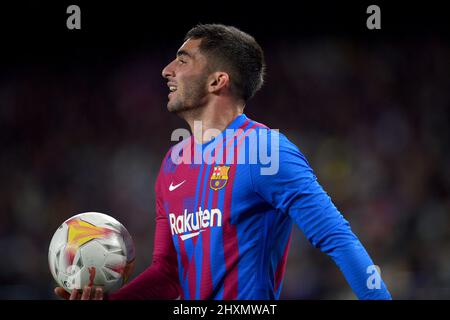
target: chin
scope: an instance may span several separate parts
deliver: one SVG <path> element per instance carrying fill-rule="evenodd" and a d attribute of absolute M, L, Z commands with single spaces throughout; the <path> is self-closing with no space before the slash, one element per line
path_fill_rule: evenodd
<path fill-rule="evenodd" d="M 175 106 L 171 104 L 168 104 L 167 106 L 167 110 L 172 113 L 177 113 L 179 111 L 176 105 Z"/>
<path fill-rule="evenodd" d="M 167 108 L 169 112 L 177 114 L 181 112 L 185 111 L 189 109 L 190 108 L 181 103 L 170 103 L 170 101 L 167 105 Z"/>
<path fill-rule="evenodd" d="M 177 104 L 172 101 L 169 100 L 167 104 L 167 110 L 170 112 L 175 112 L 177 109 Z"/>

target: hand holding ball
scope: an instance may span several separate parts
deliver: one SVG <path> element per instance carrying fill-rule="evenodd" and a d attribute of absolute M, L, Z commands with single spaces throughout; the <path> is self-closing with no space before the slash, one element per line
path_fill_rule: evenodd
<path fill-rule="evenodd" d="M 82 289 L 86 286 L 95 287 L 102 287 L 104 293 L 110 293 L 118 289 L 128 280 L 133 268 L 135 256 L 134 246 L 131 236 L 123 225 L 115 219 L 105 214 L 94 212 L 86 212 L 74 216 L 65 221 L 56 231 L 50 243 L 48 260 L 51 272 L 56 282 L 68 292 L 71 293 L 73 289 Z"/>

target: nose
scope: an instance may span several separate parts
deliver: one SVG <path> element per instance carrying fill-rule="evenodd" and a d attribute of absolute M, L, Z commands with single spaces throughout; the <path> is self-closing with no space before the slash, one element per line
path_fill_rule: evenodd
<path fill-rule="evenodd" d="M 163 67 L 162 73 L 162 77 L 167 79 L 169 77 L 174 77 L 174 70 L 172 66 L 173 65 L 173 61 L 172 60 L 164 69 Z"/>

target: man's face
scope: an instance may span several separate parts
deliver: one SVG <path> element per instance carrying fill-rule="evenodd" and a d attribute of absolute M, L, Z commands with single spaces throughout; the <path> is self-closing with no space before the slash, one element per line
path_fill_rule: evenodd
<path fill-rule="evenodd" d="M 207 88 L 207 64 L 206 57 L 200 51 L 199 47 L 201 39 L 188 39 L 179 49 L 176 58 L 165 67 L 162 71 L 162 76 L 167 79 L 170 92 L 168 96 L 168 102 L 167 107 L 170 112 L 178 113 L 202 107 L 206 101 L 206 97 L 208 93 Z"/>

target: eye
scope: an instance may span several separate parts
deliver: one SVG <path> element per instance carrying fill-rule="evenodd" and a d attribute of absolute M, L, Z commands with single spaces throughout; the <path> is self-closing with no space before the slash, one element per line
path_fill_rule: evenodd
<path fill-rule="evenodd" d="M 185 64 L 186 62 L 184 59 L 178 58 L 178 62 L 181 64 Z"/>

